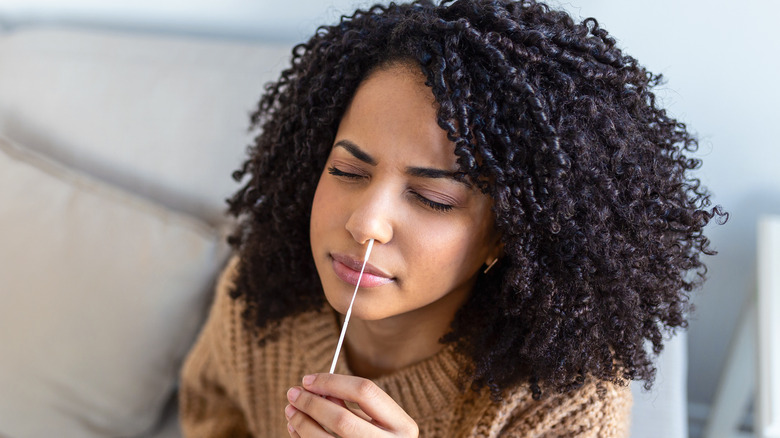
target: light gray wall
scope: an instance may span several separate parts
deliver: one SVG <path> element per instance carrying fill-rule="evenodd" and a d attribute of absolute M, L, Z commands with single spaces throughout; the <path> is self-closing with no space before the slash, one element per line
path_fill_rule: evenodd
<path fill-rule="evenodd" d="M 713 202 L 724 206 L 732 215 L 725 226 L 711 226 L 708 233 L 719 255 L 709 259 L 709 282 L 693 298 L 697 308 L 691 319 L 689 334 L 689 401 L 709 404 L 714 396 L 730 340 L 746 298 L 754 289 L 756 218 L 763 213 L 780 213 L 780 137 L 775 133 L 780 127 L 780 57 L 780 29 L 775 21 L 780 14 L 780 2 L 753 0 L 736 3 L 723 0 L 667 0 L 637 1 L 581 0 L 562 2 L 571 11 L 586 16 L 595 16 L 618 40 L 620 45 L 652 71 L 664 74 L 668 82 L 659 93 L 671 114 L 687 124 L 700 138 L 701 147 L 698 155 L 705 162 L 698 175 L 714 194 Z"/>
<path fill-rule="evenodd" d="M 558 2 L 576 16 L 595 16 L 626 51 L 655 73 L 663 73 L 669 82 L 658 92 L 669 111 L 700 135 L 702 147 L 698 155 L 705 161 L 698 174 L 714 193 L 713 201 L 726 207 L 733 215 L 727 225 L 710 227 L 709 234 L 720 255 L 709 260 L 711 281 L 694 298 L 698 308 L 691 321 L 689 344 L 689 399 L 697 403 L 711 403 L 730 339 L 747 294 L 752 291 L 755 261 L 755 221 L 759 214 L 769 212 L 780 213 L 780 137 L 774 132 L 780 129 L 780 56 L 780 28 L 775 21 L 780 14 L 780 1 L 747 0 L 739 3 L 723 0 L 655 0 L 651 1 L 571 0 Z M 356 0 L 167 0 L 0 0 L 0 23 L 59 22 L 223 35 L 234 38 L 271 39 L 297 42 L 311 34 L 319 23 L 336 21 L 340 11 L 350 11 L 354 5 L 367 3 Z"/>
<path fill-rule="evenodd" d="M 106 27 L 210 35 L 219 35 L 234 38 L 297 42 L 311 35 L 319 25 L 336 21 L 341 13 L 354 10 L 356 6 L 372 3 L 358 0 L 107 0 L 0 0 L 0 23 L 16 25 L 28 23 L 60 23 L 68 25 L 92 25 Z"/>

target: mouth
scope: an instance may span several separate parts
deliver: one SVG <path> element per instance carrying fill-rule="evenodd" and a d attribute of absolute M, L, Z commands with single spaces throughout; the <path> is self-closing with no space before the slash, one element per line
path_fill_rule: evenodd
<path fill-rule="evenodd" d="M 343 281 L 355 287 L 360 276 L 360 272 L 363 262 L 350 256 L 343 254 L 331 254 L 332 264 L 333 269 L 337 276 Z M 367 263 L 364 270 L 360 285 L 361 288 L 369 288 L 381 286 L 395 281 L 393 277 L 380 269 L 368 263 Z"/>

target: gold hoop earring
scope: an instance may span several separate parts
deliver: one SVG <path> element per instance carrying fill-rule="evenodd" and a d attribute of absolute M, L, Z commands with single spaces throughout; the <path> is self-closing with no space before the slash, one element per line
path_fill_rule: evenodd
<path fill-rule="evenodd" d="M 485 274 L 496 264 L 499 259 L 497 256 L 486 268 L 483 272 Z"/>

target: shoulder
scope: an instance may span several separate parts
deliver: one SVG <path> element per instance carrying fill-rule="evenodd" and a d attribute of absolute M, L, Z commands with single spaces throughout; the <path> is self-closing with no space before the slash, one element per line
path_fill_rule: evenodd
<path fill-rule="evenodd" d="M 225 307 L 235 306 L 234 300 L 229 296 L 231 292 L 235 287 L 235 281 L 238 275 L 240 259 L 236 254 L 229 259 L 227 264 L 220 274 L 216 284 L 214 302 L 212 307 L 212 311 L 216 308 L 223 311 Z"/>
<path fill-rule="evenodd" d="M 302 347 L 314 343 L 309 339 L 319 339 L 324 336 L 332 337 L 333 328 L 336 324 L 335 319 L 324 310 L 317 312 L 304 312 L 297 315 L 286 317 L 275 323 L 271 323 L 261 328 L 245 317 L 247 303 L 243 296 L 234 297 L 231 293 L 234 289 L 240 266 L 240 257 L 234 256 L 228 262 L 218 278 L 208 316 L 197 341 L 189 355 L 189 362 L 202 362 L 208 359 L 211 368 L 219 375 L 232 382 L 236 382 L 236 376 L 247 377 L 247 372 L 259 372 L 267 361 L 269 367 L 275 367 L 280 360 L 286 363 L 301 362 L 303 357 L 311 354 Z"/>
<path fill-rule="evenodd" d="M 222 357 L 235 357 L 238 344 L 246 335 L 242 315 L 245 308 L 243 300 L 231 298 L 231 292 L 235 287 L 235 281 L 237 277 L 240 260 L 238 256 L 232 256 L 219 276 L 216 284 L 215 291 L 207 322 L 203 330 L 212 339 L 212 347 L 218 349 Z M 232 354 L 226 355 L 227 350 L 232 350 Z"/>
<path fill-rule="evenodd" d="M 630 414 L 633 401 L 631 392 L 627 384 L 621 385 L 604 381 L 592 381 L 569 394 L 560 394 L 550 405 L 550 410 L 561 416 L 561 420 L 557 425 L 558 431 L 549 435 L 553 436 L 628 437 L 630 427 Z"/>
<path fill-rule="evenodd" d="M 333 309 L 326 303 L 321 309 L 300 312 L 269 323 L 261 327 L 246 317 L 247 302 L 244 296 L 233 297 L 231 293 L 234 289 L 241 261 L 238 256 L 234 256 L 229 261 L 220 276 L 216 286 L 215 294 L 207 325 L 211 329 L 220 349 L 230 357 L 240 354 L 249 355 L 263 354 L 269 347 L 273 350 L 294 348 L 306 350 L 310 349 L 319 350 L 324 345 L 329 345 L 334 332 L 338 335 L 338 329 Z"/>
<path fill-rule="evenodd" d="M 193 363 L 208 360 L 210 367 L 221 374 L 234 367 L 235 363 L 237 346 L 236 341 L 242 330 L 241 317 L 242 306 L 235 302 L 229 295 L 234 286 L 234 280 L 236 276 L 238 263 L 238 257 L 232 257 L 220 274 L 217 281 L 208 315 L 195 344 L 189 353 L 188 362 Z M 224 342 L 227 338 L 230 342 Z"/>
<path fill-rule="evenodd" d="M 257 344 L 263 339 L 275 339 L 280 334 L 289 334 L 296 326 L 301 332 L 301 322 L 308 321 L 313 318 L 322 318 L 323 309 L 316 311 L 304 312 L 285 317 L 278 321 L 270 323 L 265 327 L 261 327 L 246 319 L 245 314 L 247 307 L 247 301 L 243 295 L 235 297 L 232 293 L 236 286 L 236 280 L 238 276 L 241 263 L 240 257 L 236 255 L 229 260 L 218 279 L 209 318 L 214 320 L 214 324 L 221 328 L 219 332 L 220 337 L 227 337 L 234 340 L 240 339 L 246 341 L 253 339 Z"/>
<path fill-rule="evenodd" d="M 627 437 L 629 433 L 632 398 L 628 385 L 619 385 L 609 382 L 591 380 L 578 389 L 563 393 L 548 393 L 539 400 L 533 400 L 529 391 L 524 387 L 506 393 L 501 401 L 491 406 L 487 420 L 493 422 L 490 426 L 494 433 L 489 436 L 583 437 Z"/>

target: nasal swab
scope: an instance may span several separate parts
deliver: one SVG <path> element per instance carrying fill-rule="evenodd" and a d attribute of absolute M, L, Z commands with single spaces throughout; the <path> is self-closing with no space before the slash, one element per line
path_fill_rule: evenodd
<path fill-rule="evenodd" d="M 348 323 L 351 315 L 352 309 L 360 283 L 367 262 L 375 239 L 370 239 L 366 250 L 363 263 L 350 304 L 346 313 L 345 318 L 340 335 L 330 369 L 329 373 L 333 375 L 336 365 L 341 348 L 345 335 Z"/>

